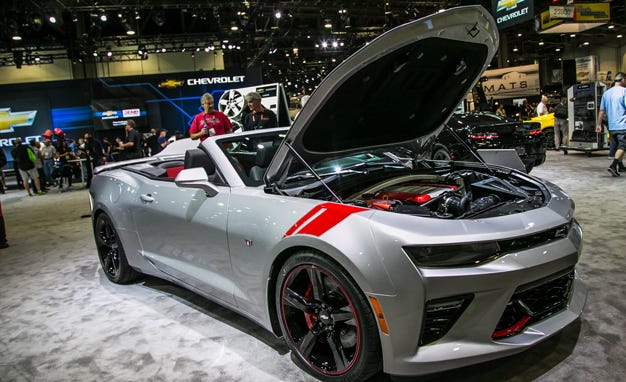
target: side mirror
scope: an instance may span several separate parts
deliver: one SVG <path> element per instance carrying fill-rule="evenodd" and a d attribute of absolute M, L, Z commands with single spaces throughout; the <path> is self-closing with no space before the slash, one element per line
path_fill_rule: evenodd
<path fill-rule="evenodd" d="M 210 181 L 209 183 L 208 177 L 204 168 L 199 167 L 195 168 L 184 169 L 178 173 L 175 179 L 175 183 L 178 187 L 195 188 L 200 189 L 204 191 L 208 197 L 213 197 L 217 195 L 219 191 Z"/>

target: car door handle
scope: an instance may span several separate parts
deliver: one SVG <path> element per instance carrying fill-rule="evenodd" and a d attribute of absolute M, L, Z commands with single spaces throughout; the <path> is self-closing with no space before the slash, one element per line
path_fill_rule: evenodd
<path fill-rule="evenodd" d="M 154 201 L 155 199 L 149 194 L 144 194 L 140 195 L 141 200 L 145 202 L 150 203 Z"/>

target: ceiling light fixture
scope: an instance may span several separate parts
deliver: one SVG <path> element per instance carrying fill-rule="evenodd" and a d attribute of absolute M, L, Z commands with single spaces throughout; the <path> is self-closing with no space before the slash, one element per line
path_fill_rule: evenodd
<path fill-rule="evenodd" d="M 324 26 L 324 28 L 329 29 L 333 28 L 332 27 L 332 24 L 330 19 L 325 19 Z"/>

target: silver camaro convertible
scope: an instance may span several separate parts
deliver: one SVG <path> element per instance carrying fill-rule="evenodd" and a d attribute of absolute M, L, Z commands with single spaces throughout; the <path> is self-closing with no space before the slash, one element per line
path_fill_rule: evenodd
<path fill-rule="evenodd" d="M 361 381 L 380 371 L 397 375 L 417 375 L 455 368 L 520 352 L 552 336 L 579 317 L 586 299 L 586 289 L 574 270 L 581 252 L 582 232 L 574 217 L 574 204 L 565 192 L 552 184 L 509 168 L 479 162 L 428 161 L 430 147 L 457 105 L 476 82 L 492 58 L 499 41 L 494 19 L 480 6 L 454 8 L 398 27 L 372 41 L 340 65 L 321 83 L 291 127 L 211 137 L 198 145 L 198 141 L 180 140 L 155 157 L 111 164 L 97 169 L 90 191 L 94 234 L 103 271 L 112 282 L 127 283 L 144 274 L 160 277 L 215 300 L 285 339 L 298 365 L 314 376 L 327 381 Z"/>

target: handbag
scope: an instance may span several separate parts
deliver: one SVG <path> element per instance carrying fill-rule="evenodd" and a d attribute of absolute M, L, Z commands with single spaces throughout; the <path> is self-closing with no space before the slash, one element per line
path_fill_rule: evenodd
<path fill-rule="evenodd" d="M 37 158 L 33 151 L 29 148 L 27 148 L 29 158 L 31 162 L 36 163 L 37 159 Z"/>

